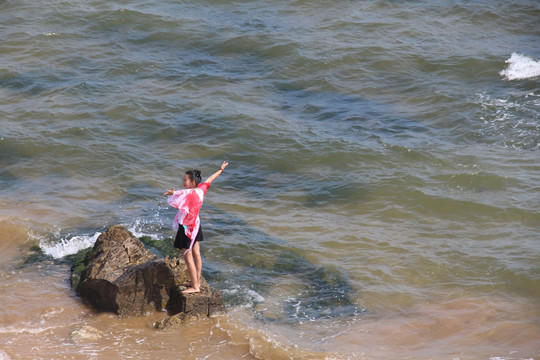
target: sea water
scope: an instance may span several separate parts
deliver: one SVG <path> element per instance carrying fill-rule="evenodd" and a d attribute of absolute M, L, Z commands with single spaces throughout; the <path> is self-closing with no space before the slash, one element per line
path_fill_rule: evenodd
<path fill-rule="evenodd" d="M 540 5 L 535 1 L 308 1 L 111 1 L 0 1 L 0 359 L 90 359 L 94 358 L 181 359 L 326 359 L 519 359 L 540 358 L 540 32 Z M 165 313 L 126 319 L 88 309 L 69 287 L 69 266 L 63 257 L 91 245 L 108 226 L 121 223 L 138 236 L 147 235 L 160 241 L 175 235 L 171 227 L 174 212 L 161 194 L 172 186 L 179 189 L 184 171 L 198 167 L 206 177 L 216 171 L 224 159 L 231 164 L 208 191 L 201 213 L 204 230 L 203 275 L 223 294 L 229 313 L 157 332 L 150 324 Z M 105 333 L 101 340 L 77 342 L 69 334 L 87 324 Z"/>

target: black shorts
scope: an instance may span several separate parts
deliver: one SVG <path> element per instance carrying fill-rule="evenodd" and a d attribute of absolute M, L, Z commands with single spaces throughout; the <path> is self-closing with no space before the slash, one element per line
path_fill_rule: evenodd
<path fill-rule="evenodd" d="M 188 249 L 190 248 L 191 240 L 185 233 L 184 227 L 181 224 L 176 235 L 176 236 L 173 247 L 180 249 Z M 199 230 L 195 239 L 195 242 L 200 241 L 204 241 L 203 237 L 202 228 L 203 227 L 199 227 Z"/>

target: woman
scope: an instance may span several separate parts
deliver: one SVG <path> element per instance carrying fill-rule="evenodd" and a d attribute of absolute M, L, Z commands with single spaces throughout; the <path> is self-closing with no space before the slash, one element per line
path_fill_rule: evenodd
<path fill-rule="evenodd" d="M 199 212 L 203 202 L 204 197 L 211 183 L 223 173 L 228 164 L 225 160 L 218 171 L 201 183 L 201 172 L 198 170 L 191 170 L 186 172 L 183 179 L 184 190 L 179 190 L 175 191 L 174 187 L 166 192 L 163 196 L 169 196 L 168 203 L 179 210 L 173 222 L 173 228 L 178 231 L 175 240 L 174 247 L 178 248 L 183 254 L 191 281 L 188 285 L 189 287 L 182 293 L 195 293 L 200 292 L 200 282 L 202 266 L 202 260 L 200 254 L 200 246 L 199 242 L 204 240 L 200 224 Z"/>

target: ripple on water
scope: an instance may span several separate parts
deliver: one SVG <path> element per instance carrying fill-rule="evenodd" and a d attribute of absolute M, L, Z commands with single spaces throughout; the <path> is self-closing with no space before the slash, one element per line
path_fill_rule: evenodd
<path fill-rule="evenodd" d="M 108 357 L 113 355 L 168 358 L 184 351 L 197 358 L 297 358 L 500 357 L 536 356 L 538 296 L 538 188 L 539 98 L 536 78 L 538 5 L 535 1 L 499 2 L 346 2 L 305 1 L 283 2 L 244 1 L 242 5 L 220 0 L 169 2 L 95 2 L 0 2 L 3 67 L 0 71 L 0 193 L 0 211 L 37 230 L 44 252 L 57 257 L 92 243 L 105 226 L 121 222 L 139 233 L 161 238 L 174 235 L 169 225 L 174 214 L 160 194 L 173 184 L 178 187 L 184 169 L 197 168 L 210 175 L 224 157 L 232 164 L 208 194 L 203 212 L 205 275 L 222 290 L 234 314 L 229 318 L 189 325 L 178 339 L 178 329 L 157 333 L 150 332 L 144 319 L 121 320 L 87 311 L 66 288 L 56 289 L 50 283 L 65 285 L 66 268 L 41 253 L 12 273 L 1 272 L 3 290 L 16 285 L 25 291 L 0 298 L 3 319 L 10 324 L 0 334 L 3 351 L 14 357 Z M 26 231 L 0 222 L 1 271 L 10 267 Z M 86 322 L 110 330 L 104 342 L 80 346 L 69 341 L 69 332 Z M 37 294 L 55 305 L 29 302 Z M 21 329 L 45 329 L 35 335 Z"/>
<path fill-rule="evenodd" d="M 489 142 L 493 142 L 501 144 L 506 147 L 521 150 L 537 150 L 540 145 L 540 95 L 535 91 L 521 91 L 501 98 L 484 93 L 480 93 L 475 101 L 483 111 L 479 114 L 479 118 L 483 123 L 482 133 Z"/>

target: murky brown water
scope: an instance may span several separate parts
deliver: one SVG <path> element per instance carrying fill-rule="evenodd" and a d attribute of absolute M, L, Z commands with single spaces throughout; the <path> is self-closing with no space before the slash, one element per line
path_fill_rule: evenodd
<path fill-rule="evenodd" d="M 0 227 L 2 249 L 0 255 L 0 359 L 99 359 L 103 358 L 148 359 L 321 359 L 329 358 L 384 359 L 408 358 L 413 359 L 476 359 L 500 356 L 510 359 L 524 359 L 538 357 L 540 333 L 540 309 L 529 302 L 515 299 L 454 293 L 439 299 L 404 307 L 399 311 L 366 315 L 346 324 L 332 336 L 328 337 L 324 323 L 305 322 L 283 332 L 283 327 L 255 322 L 248 310 L 234 309 L 228 314 L 182 324 L 160 331 L 153 329 L 152 322 L 165 317 L 165 312 L 140 317 L 119 319 L 115 314 L 97 313 L 82 303 L 68 285 L 69 267 L 48 261 L 23 265 L 21 260 L 32 241 L 24 227 L 2 219 Z M 91 326 L 103 332 L 103 337 L 97 341 L 72 338 L 71 333 L 83 326 Z M 314 338 L 294 337 L 302 333 L 315 334 Z M 322 338 L 315 337 L 319 330 Z"/>

